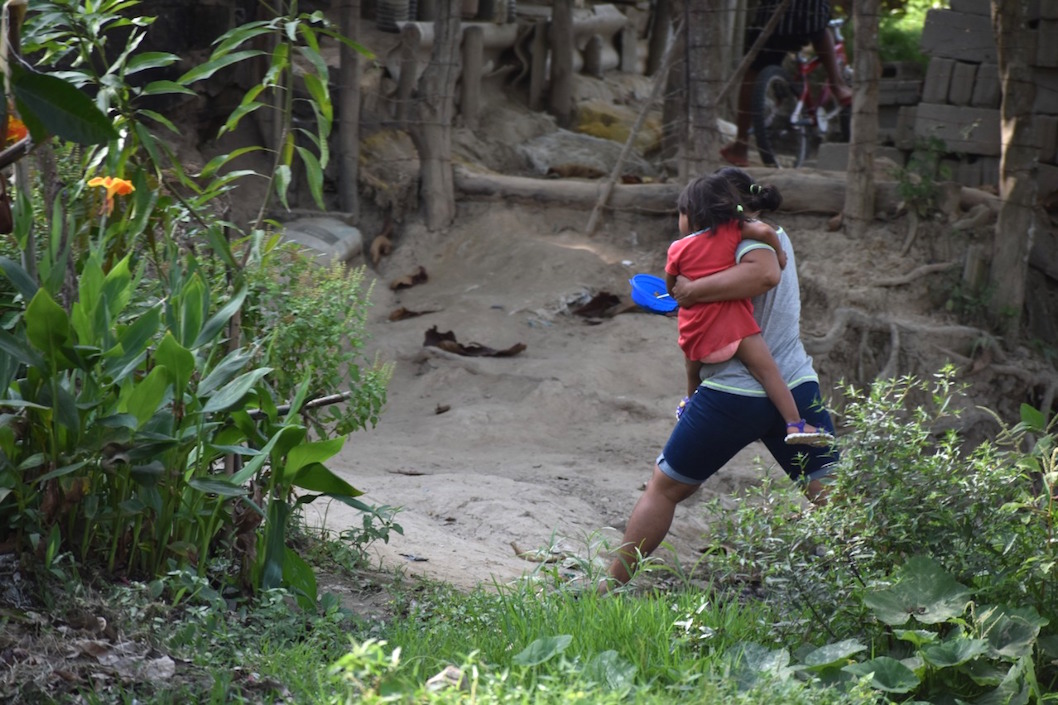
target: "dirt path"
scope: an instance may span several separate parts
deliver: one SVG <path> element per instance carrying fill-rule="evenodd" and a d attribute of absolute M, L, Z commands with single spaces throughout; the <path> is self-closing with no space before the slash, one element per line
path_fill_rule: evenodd
<path fill-rule="evenodd" d="M 585 214 L 577 212 L 534 212 L 497 204 L 467 204 L 449 234 L 435 235 L 409 227 L 392 259 L 383 262 L 373 297 L 371 347 L 396 366 L 384 415 L 376 429 L 352 435 L 333 467 L 365 493 L 367 503 L 402 507 L 397 519 L 405 533 L 373 548 L 381 565 L 468 588 L 495 580 L 508 581 L 538 566 L 516 555 L 512 544 L 523 551 L 556 545 L 584 559 L 595 555 L 600 541 L 616 542 L 671 426 L 683 378 L 674 319 L 643 313 L 626 313 L 593 325 L 567 312 L 570 303 L 600 291 L 627 294 L 629 276 L 639 271 L 659 272 L 665 245 L 623 246 L 574 234 Z M 466 358 L 422 347 L 425 330 L 452 331 L 460 343 L 476 342 L 499 350 L 526 343 L 522 354 L 501 358 Z M 750 447 L 707 485 L 698 498 L 729 493 L 762 475 L 755 458 L 763 447 Z M 695 500 L 680 507 L 670 540 L 683 559 L 692 559 L 701 545 L 703 522 Z M 336 529 L 361 523 L 356 513 L 334 502 L 311 520 Z M 430 274 L 428 283 L 394 294 L 387 282 L 421 265 Z M 387 314 L 398 306 L 437 312 L 391 324 Z"/>

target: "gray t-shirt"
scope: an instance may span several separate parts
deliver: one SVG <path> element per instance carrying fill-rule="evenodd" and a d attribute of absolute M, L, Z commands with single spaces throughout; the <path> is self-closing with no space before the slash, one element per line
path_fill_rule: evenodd
<path fill-rule="evenodd" d="M 807 381 L 819 381 L 811 360 L 801 343 L 799 323 L 801 306 L 795 256 L 789 237 L 781 227 L 776 231 L 788 261 L 777 286 L 752 300 L 754 316 L 760 327 L 765 341 L 786 383 L 791 389 Z M 701 366 L 701 386 L 744 396 L 766 396 L 764 389 L 743 364 L 736 357 L 722 363 Z M 770 247 L 755 240 L 743 240 L 736 251 L 736 263 L 750 250 Z"/>

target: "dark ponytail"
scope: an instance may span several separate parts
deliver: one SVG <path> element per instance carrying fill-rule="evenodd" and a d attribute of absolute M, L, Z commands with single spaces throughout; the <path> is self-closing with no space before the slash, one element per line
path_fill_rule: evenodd
<path fill-rule="evenodd" d="M 751 176 L 741 169 L 734 167 L 724 167 L 714 173 L 730 182 L 738 192 L 742 202 L 747 211 L 755 212 L 772 211 L 777 210 L 781 205 L 783 200 L 780 192 L 775 186 L 759 184 L 753 180 Z"/>

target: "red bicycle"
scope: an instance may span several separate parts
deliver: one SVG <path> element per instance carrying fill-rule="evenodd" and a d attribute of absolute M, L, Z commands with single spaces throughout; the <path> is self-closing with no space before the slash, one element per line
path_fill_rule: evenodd
<path fill-rule="evenodd" d="M 794 66 L 770 65 L 761 70 L 755 83 L 751 106 L 753 132 L 759 153 L 764 164 L 784 168 L 800 168 L 822 141 L 849 141 L 850 110 L 840 103 L 825 76 L 821 59 L 802 50 L 795 55 Z M 828 24 L 834 36 L 838 66 L 848 83 L 851 79 L 851 70 L 847 65 L 844 40 L 841 33 L 842 19 L 833 19 Z"/>

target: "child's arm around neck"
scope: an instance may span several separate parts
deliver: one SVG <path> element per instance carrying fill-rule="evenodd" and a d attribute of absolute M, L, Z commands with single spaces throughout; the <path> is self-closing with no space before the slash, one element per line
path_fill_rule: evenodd
<path fill-rule="evenodd" d="M 740 229 L 742 240 L 748 239 L 760 241 L 766 244 L 774 250 L 778 259 L 780 268 L 785 268 L 786 262 L 786 256 L 778 237 L 776 231 L 773 227 L 762 221 L 754 219 L 750 219 L 741 222 Z"/>

